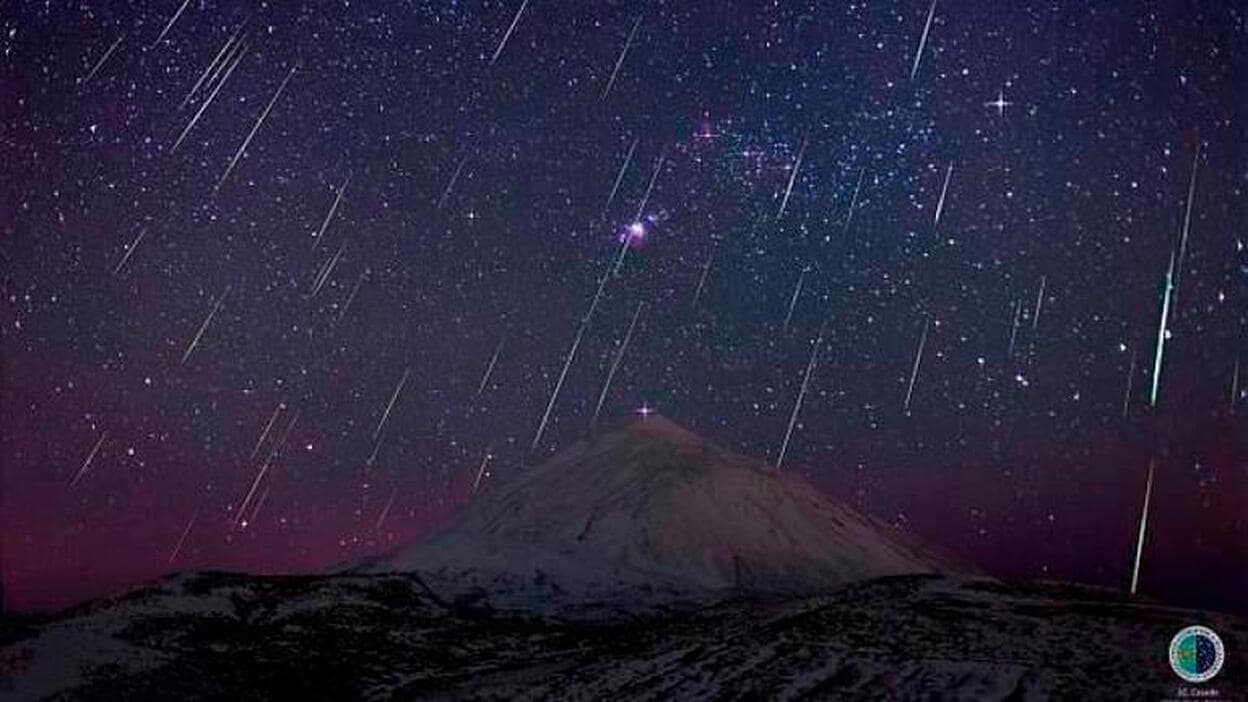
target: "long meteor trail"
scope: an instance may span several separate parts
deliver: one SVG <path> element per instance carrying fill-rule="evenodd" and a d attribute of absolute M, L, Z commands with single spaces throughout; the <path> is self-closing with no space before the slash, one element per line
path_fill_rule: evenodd
<path fill-rule="evenodd" d="M 230 285 L 227 285 L 217 300 L 196 334 L 190 343 L 187 347 L 180 363 L 184 365 L 199 343 L 201 338 L 213 319 L 227 296 L 230 289 Z"/>
<path fill-rule="evenodd" d="M 639 138 L 635 138 L 627 153 L 626 157 L 617 175 L 612 188 L 604 206 L 604 212 L 609 208 L 616 195 L 633 157 L 635 150 L 639 143 Z"/>
<path fill-rule="evenodd" d="M 112 55 L 126 36 L 122 33 L 106 51 L 103 55 L 94 65 L 85 78 L 81 79 L 81 83 L 84 87 L 92 79 L 104 64 Z"/>
<path fill-rule="evenodd" d="M 666 159 L 667 151 L 666 146 L 659 156 L 645 192 L 639 204 L 636 216 L 634 218 L 632 226 L 639 226 L 644 227 L 643 219 L 644 211 Z M 633 239 L 631 228 L 623 235 L 623 243 L 612 273 L 618 275 L 623 264 Z"/>
<path fill-rule="evenodd" d="M 805 150 L 808 142 L 808 138 L 804 138 L 802 145 L 799 150 L 794 163 L 779 210 L 776 217 L 777 222 L 783 216 L 787 208 L 787 204 L 790 198 L 804 155 Z"/>
<path fill-rule="evenodd" d="M 1155 459 L 1150 459 L 1147 477 L 1145 494 L 1139 524 L 1130 591 L 1131 596 L 1137 594 L 1140 567 L 1147 530 L 1147 521 L 1154 476 Z"/>
<path fill-rule="evenodd" d="M 936 7 L 936 0 L 933 0 L 928 13 L 924 29 L 922 33 L 918 47 L 915 54 L 910 75 L 912 81 L 917 74 L 933 20 Z"/>
<path fill-rule="evenodd" d="M 629 345 L 635 326 L 645 303 L 639 303 L 628 328 L 625 336 L 613 359 L 612 363 L 597 401 L 594 413 L 590 424 L 591 428 L 595 426 L 615 375 L 621 363 Z"/>
<path fill-rule="evenodd" d="M 809 382 L 815 367 L 818 353 L 823 342 L 822 329 L 815 343 L 793 410 L 791 414 L 782 445 L 779 451 L 776 463 L 777 471 L 781 468 L 804 398 L 808 388 Z"/>
<path fill-rule="evenodd" d="M 295 63 L 281 83 L 230 162 L 228 166 L 215 187 L 219 189 L 224 183 L 242 156 L 267 117 L 281 96 L 287 85 L 298 69 L 299 64 Z"/>
<path fill-rule="evenodd" d="M 339 248 L 332 258 L 328 261 L 314 285 L 309 297 L 315 297 L 319 292 L 332 274 L 334 269 L 337 265 L 346 246 L 347 242 L 343 241 Z"/>
<path fill-rule="evenodd" d="M 300 415 L 301 410 L 296 410 L 290 421 L 279 437 L 272 446 L 265 460 L 262 464 L 249 490 L 236 513 L 230 529 L 232 531 L 243 521 L 247 506 L 251 503 L 257 489 L 267 474 L 274 460 L 286 442 Z"/>
<path fill-rule="evenodd" d="M 500 56 L 517 25 L 527 5 L 528 0 L 523 0 L 521 5 L 493 55 L 490 62 L 490 66 L 494 64 Z"/>
<path fill-rule="evenodd" d="M 540 442 L 541 438 L 569 369 L 573 361 L 587 327 L 588 315 L 580 326 L 568 353 L 556 384 L 530 447 L 530 451 L 535 450 Z"/>
<path fill-rule="evenodd" d="M 219 66 L 229 61 L 235 47 L 234 43 L 247 24 L 245 20 L 227 39 L 221 48 L 179 105 L 178 110 L 182 109 L 192 98 L 204 84 L 210 74 L 215 76 Z M 211 84 L 212 80 L 207 82 Z"/>
<path fill-rule="evenodd" d="M 70 486 L 75 486 L 88 469 L 108 435 L 108 431 L 104 430 L 84 461 L 81 467 L 74 477 L 71 481 Z"/>
<path fill-rule="evenodd" d="M 189 5 L 192 0 L 184 0 L 184 1 L 168 22 L 164 27 L 159 35 L 149 48 L 153 48 L 159 44 L 165 37 Z"/>
<path fill-rule="evenodd" d="M 625 44 L 615 64 L 611 75 L 600 97 L 600 101 L 605 100 L 614 84 L 620 69 L 633 42 L 635 35 L 644 16 L 644 13 L 639 15 L 632 28 L 629 34 Z"/>
<path fill-rule="evenodd" d="M 1200 152 L 1200 146 L 1198 142 L 1193 159 L 1186 204 L 1183 228 L 1180 240 L 1174 285 L 1176 297 L 1183 270 L 1189 234 Z"/>
<path fill-rule="evenodd" d="M 587 312 L 581 322 L 549 401 L 531 444 L 530 451 L 535 450 L 540 441 L 568 371 L 574 359 L 582 339 L 591 321 L 607 282 L 611 276 L 611 271 L 607 270 L 603 275 Z M 626 237 L 622 245 L 621 254 L 616 265 L 617 270 L 629 245 L 629 239 Z"/>
<path fill-rule="evenodd" d="M 1033 324 L 1033 332 L 1036 331 L 1040 317 L 1044 296 L 1045 289 L 1047 280 L 1047 276 L 1042 276 L 1041 278 L 1032 320 Z"/>
<path fill-rule="evenodd" d="M 921 336 L 914 361 L 907 391 L 903 407 L 903 411 L 908 414 L 913 391 L 915 385 L 923 354 L 926 339 L 929 327 L 929 323 L 926 320 Z"/>
<path fill-rule="evenodd" d="M 476 395 L 480 396 L 483 392 L 493 372 L 506 340 L 505 334 L 500 340 L 496 347 L 489 363 L 481 379 Z"/>
<path fill-rule="evenodd" d="M 343 198 L 345 191 L 351 180 L 352 174 L 348 173 L 338 188 L 334 199 L 320 227 L 313 238 L 313 249 L 314 251 L 322 239 L 336 212 Z"/>
<path fill-rule="evenodd" d="M 948 166 L 935 212 L 933 227 L 938 225 L 943 211 L 947 193 L 953 168 L 952 161 Z"/>
<path fill-rule="evenodd" d="M 389 415 L 410 375 L 410 366 L 405 371 L 394 391 L 380 421 L 374 432 L 373 437 L 375 441 L 378 438 L 387 420 Z"/>
<path fill-rule="evenodd" d="M 804 268 L 801 273 L 795 286 L 785 318 L 782 331 L 786 332 L 789 326 L 797 304 L 802 288 L 807 269 Z"/>
<path fill-rule="evenodd" d="M 277 419 L 279 414 L 285 407 L 284 401 L 279 401 L 264 428 L 249 457 L 249 460 L 253 460 L 258 453 L 265 439 L 271 430 Z"/>
<path fill-rule="evenodd" d="M 199 513 L 195 512 L 191 517 L 171 553 L 167 561 L 167 566 L 171 566 L 179 554 L 187 538 L 197 519 Z"/>
<path fill-rule="evenodd" d="M 131 244 L 125 251 L 123 256 L 113 271 L 113 275 L 116 276 L 122 269 L 143 238 L 146 232 L 146 228 L 142 228 Z"/>
<path fill-rule="evenodd" d="M 169 152 L 174 153 L 199 120 L 228 80 L 230 76 L 246 55 L 247 47 L 245 40 L 236 45 L 237 51 L 231 54 L 232 58 L 228 56 L 225 60 L 228 64 L 228 67 L 209 95 L 200 106 L 192 118 L 179 135 L 171 147 Z"/>
<path fill-rule="evenodd" d="M 644 213 L 645 207 L 650 197 L 666 159 L 667 151 L 665 146 L 658 159 L 644 195 L 639 204 L 638 211 L 633 221 L 640 222 Z"/>

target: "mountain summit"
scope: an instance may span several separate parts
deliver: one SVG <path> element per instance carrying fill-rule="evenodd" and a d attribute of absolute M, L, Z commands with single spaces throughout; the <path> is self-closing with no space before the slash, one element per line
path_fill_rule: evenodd
<path fill-rule="evenodd" d="M 453 521 L 436 534 L 355 566 L 356 572 L 418 572 L 443 594 L 474 595 L 496 602 L 568 600 L 583 602 L 636 602 L 719 593 L 794 594 L 827 591 L 850 582 L 889 575 L 957 571 L 956 566 L 880 522 L 813 488 L 799 476 L 727 450 L 658 415 L 629 420 L 574 444 L 545 463 L 476 496 Z"/>

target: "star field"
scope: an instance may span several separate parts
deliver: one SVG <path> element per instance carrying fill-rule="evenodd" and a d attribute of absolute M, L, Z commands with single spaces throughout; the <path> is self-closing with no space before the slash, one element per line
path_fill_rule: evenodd
<path fill-rule="evenodd" d="M 620 357 L 602 406 L 604 418 L 650 408 L 711 438 L 774 463 L 792 421 L 782 467 L 997 574 L 1128 585 L 1149 459 L 1158 466 L 1140 584 L 1143 594 L 1212 607 L 1248 607 L 1248 464 L 1245 457 L 1245 241 L 1244 12 L 1233 4 L 1021 2 L 748 3 L 370 2 L 311 3 L 189 2 L 156 3 L 9 4 L 2 12 L 4 181 L 0 183 L 3 515 L 3 581 L 10 607 L 54 608 L 173 570 L 212 567 L 277 572 L 324 568 L 429 533 L 479 490 L 539 462 L 586 432 L 614 358 Z"/>

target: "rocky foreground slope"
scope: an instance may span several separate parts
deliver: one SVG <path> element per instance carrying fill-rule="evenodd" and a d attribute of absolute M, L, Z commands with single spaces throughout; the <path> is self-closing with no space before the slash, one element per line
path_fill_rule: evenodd
<path fill-rule="evenodd" d="M 1183 626 L 1202 622 L 1218 631 L 1227 645 L 1227 660 L 1221 676 L 1208 684 L 1226 699 L 1243 699 L 1248 689 L 1248 620 L 1130 601 L 1112 593 L 1041 584 L 1009 586 L 988 580 L 904 575 L 859 583 L 824 596 L 784 601 L 736 599 L 693 610 L 593 625 L 503 614 L 442 600 L 413 575 L 263 577 L 208 573 L 174 577 L 119 599 L 84 606 L 49 621 L 5 630 L 0 649 L 0 699 L 217 699 L 221 700 L 292 699 L 777 699 L 1152 700 L 1174 698 L 1181 684 L 1167 666 L 1168 639 Z"/>

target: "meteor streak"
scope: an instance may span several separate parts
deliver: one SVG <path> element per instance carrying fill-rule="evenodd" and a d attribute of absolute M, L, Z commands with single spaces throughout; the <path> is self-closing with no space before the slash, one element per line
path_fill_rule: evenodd
<path fill-rule="evenodd" d="M 85 87 L 96 74 L 104 64 L 112 55 L 116 49 L 123 40 L 125 35 L 122 33 L 106 51 L 100 59 L 94 65 L 85 78 L 81 79 L 80 83 Z"/>
<path fill-rule="evenodd" d="M 94 458 L 104 442 L 108 434 L 107 429 L 101 433 L 99 438 L 87 456 L 78 472 L 72 480 L 70 486 L 75 486 L 83 476 L 91 464 Z"/>
<path fill-rule="evenodd" d="M 313 252 L 323 237 L 336 212 L 342 200 L 346 188 L 351 180 L 352 174 L 348 173 L 338 189 L 333 202 L 317 233 L 313 236 Z"/>
<path fill-rule="evenodd" d="M 1137 591 L 1140 567 L 1147 528 L 1147 521 L 1154 475 L 1155 458 L 1150 460 L 1146 484 L 1146 489 L 1140 518 L 1130 591 L 1130 595 L 1135 595 Z"/>
<path fill-rule="evenodd" d="M 192 0 L 185 0 L 168 22 L 159 35 L 149 48 L 153 48 L 159 44 L 164 38 L 183 13 Z"/>
<path fill-rule="evenodd" d="M 113 271 L 113 275 L 116 276 L 121 270 L 139 244 L 145 234 L 146 230 L 144 227 L 139 233 L 124 253 L 123 256 Z"/>
<path fill-rule="evenodd" d="M 336 323 L 340 323 L 354 300 L 368 272 L 367 268 L 365 271 L 361 273 L 356 283 L 338 315 Z"/>
<path fill-rule="evenodd" d="M 259 513 L 266 501 L 271 489 L 271 482 L 268 486 L 267 484 L 260 496 L 255 502 L 254 506 L 252 509 L 250 517 L 246 520 L 249 525 L 254 525 L 257 521 Z"/>
<path fill-rule="evenodd" d="M 474 482 L 471 494 L 475 494 L 478 489 L 484 474 L 487 465 L 492 456 L 488 451 L 487 451 L 480 466 Z"/>
<path fill-rule="evenodd" d="M 639 205 L 636 217 L 633 220 L 640 223 L 644 214 L 646 204 L 647 204 L 666 158 L 667 150 L 665 146 L 658 159 L 644 195 Z"/>
<path fill-rule="evenodd" d="M 588 315 L 580 326 L 568 353 L 558 379 L 533 440 L 529 451 L 535 450 L 540 441 L 567 373 L 573 361 L 586 329 L 588 320 Z"/>
<path fill-rule="evenodd" d="M 1175 269 L 1176 255 L 1172 248 L 1162 293 L 1162 304 L 1154 358 L 1154 363 L 1150 394 L 1150 406 L 1156 407 L 1166 339 L 1168 335 L 1168 320 L 1174 288 L 1173 282 Z"/>
<path fill-rule="evenodd" d="M 297 410 L 280 436 L 271 447 L 266 459 L 262 464 L 250 488 L 235 514 L 230 530 L 233 531 L 243 519 L 246 509 L 263 479 L 266 475 L 275 458 L 279 453 L 300 416 L 300 410 Z"/>
<path fill-rule="evenodd" d="M 509 27 L 499 44 L 490 62 L 490 66 L 494 64 L 501 54 L 506 44 L 513 32 L 519 21 L 521 16 L 527 5 L 528 0 L 523 0 L 521 5 Z"/>
<path fill-rule="evenodd" d="M 469 156 L 465 156 L 460 162 L 453 174 L 437 204 L 437 208 L 441 209 L 444 205 L 460 175 L 469 159 Z"/>
<path fill-rule="evenodd" d="M 1234 368 L 1232 379 L 1230 399 L 1230 413 L 1234 414 L 1239 397 L 1240 362 L 1237 358 Z"/>
<path fill-rule="evenodd" d="M 374 447 L 370 455 L 365 464 L 367 468 L 371 468 L 374 464 L 378 455 L 384 439 L 384 431 L 381 436 L 377 438 L 374 443 Z"/>
<path fill-rule="evenodd" d="M 916 381 L 924 349 L 926 337 L 928 332 L 929 325 L 926 320 L 917 349 L 915 358 L 903 407 L 903 411 L 908 414 L 913 391 Z"/>
<path fill-rule="evenodd" d="M 506 340 L 505 334 L 498 343 L 479 385 L 476 395 L 480 396 L 483 392 L 495 367 Z"/>
<path fill-rule="evenodd" d="M 551 396 L 530 448 L 530 452 L 535 450 L 540 441 L 568 371 L 574 359 L 584 334 L 588 327 L 607 283 L 613 273 L 607 269 L 601 278 L 597 289 L 586 314 L 582 319 L 577 332 Z M 623 240 L 620 253 L 615 265 L 615 270 L 618 271 L 630 242 L 630 237 L 626 236 Z"/>
<path fill-rule="evenodd" d="M 917 74 L 934 15 L 936 7 L 936 0 L 932 1 L 926 21 L 914 59 L 910 76 L 912 81 Z"/>
<path fill-rule="evenodd" d="M 253 461 L 264 441 L 274 424 L 281 410 L 285 408 L 284 401 L 279 401 L 272 414 L 265 426 L 248 459 Z"/>
<path fill-rule="evenodd" d="M 604 207 L 604 214 L 609 207 L 615 197 L 630 164 L 639 141 L 639 136 L 633 142 L 619 171 L 616 179 Z"/>
<path fill-rule="evenodd" d="M 238 44 L 239 49 L 231 59 L 227 57 L 229 64 L 222 77 L 216 84 L 212 91 L 199 108 L 175 141 L 170 150 L 171 153 L 175 152 L 215 98 L 225 84 L 232 73 L 245 56 L 247 48 L 243 41 Z"/>
<path fill-rule="evenodd" d="M 643 227 L 640 231 L 644 233 L 643 217 L 646 206 L 666 158 L 666 147 L 659 157 L 642 199 L 639 204 L 637 213 L 633 221 L 635 227 Z M 615 264 L 613 273 L 618 275 L 626 257 L 627 252 L 634 238 L 631 229 L 624 236 L 620 252 Z"/>
<path fill-rule="evenodd" d="M 1020 319 L 1022 300 L 1016 300 L 1014 306 L 1014 313 L 1010 338 L 1007 353 L 1007 358 L 1012 358 L 1013 356 Z"/>
<path fill-rule="evenodd" d="M 389 415 L 399 396 L 410 374 L 410 366 L 405 371 L 394 391 L 373 436 L 374 440 L 378 438 L 387 420 Z"/>
<path fill-rule="evenodd" d="M 644 13 L 639 15 L 631 30 L 624 46 L 616 62 L 611 75 L 600 97 L 600 101 L 605 100 L 611 89 L 628 52 L 638 28 L 644 16 Z"/>
<path fill-rule="evenodd" d="M 247 148 L 285 89 L 288 83 L 298 69 L 298 62 L 292 67 L 259 117 L 244 141 L 240 146 L 220 179 L 214 189 L 219 189 L 224 183 Z"/>
<path fill-rule="evenodd" d="M 171 566 L 179 554 L 198 516 L 198 511 L 192 515 L 169 557 L 167 561 L 167 566 Z"/>
<path fill-rule="evenodd" d="M 310 293 L 309 297 L 315 297 L 327 281 L 335 268 L 346 246 L 347 242 L 343 241 L 339 248 L 332 258 L 328 261 Z"/>
<path fill-rule="evenodd" d="M 777 222 L 782 217 L 785 211 L 801 165 L 808 138 L 804 138 L 802 145 L 799 150 L 794 163 L 778 213 L 776 217 Z"/>
<path fill-rule="evenodd" d="M 382 527 L 391 509 L 397 495 L 397 488 L 391 491 L 392 492 L 387 502 L 381 511 L 375 526 L 375 530 L 377 533 L 381 533 Z"/>
<path fill-rule="evenodd" d="M 1182 275 L 1189 233 L 1197 173 L 1199 164 L 1200 146 L 1198 142 L 1195 154 L 1194 154 L 1185 211 L 1183 228 L 1180 240 L 1177 265 L 1175 272 L 1174 288 L 1176 298 L 1180 279 Z"/>
<path fill-rule="evenodd" d="M 1037 328 L 1044 298 L 1044 292 L 1047 280 L 1047 276 L 1042 276 L 1038 292 L 1032 322 L 1033 320 L 1033 333 Z"/>
<path fill-rule="evenodd" d="M 714 258 L 714 249 L 712 249 L 704 266 L 693 298 L 692 306 L 696 307 L 701 294 L 704 288 L 706 280 L 712 265 Z"/>
<path fill-rule="evenodd" d="M 804 281 L 804 277 L 808 269 L 804 268 L 799 276 L 799 280 L 795 286 L 784 322 L 783 331 L 786 333 L 790 323 L 796 307 Z"/>
<path fill-rule="evenodd" d="M 596 424 L 614 376 L 620 366 L 629 344 L 636 324 L 643 307 L 644 303 L 639 303 L 628 328 L 625 336 L 613 359 L 612 363 L 599 396 L 590 425 L 592 429 Z"/>
<path fill-rule="evenodd" d="M 942 214 L 953 167 L 952 161 L 947 169 L 934 217 L 934 227 L 938 225 Z"/>
<path fill-rule="evenodd" d="M 202 336 L 227 296 L 230 289 L 228 284 L 219 297 L 208 315 L 191 342 L 186 349 L 180 363 L 184 365 L 197 346 Z"/>
<path fill-rule="evenodd" d="M 178 108 L 180 110 L 187 104 L 203 85 L 210 74 L 215 77 L 219 72 L 220 66 L 229 62 L 235 48 L 235 41 L 246 26 L 248 21 L 244 21 L 227 39 L 212 61 L 204 71 L 180 104 Z M 211 84 L 212 80 L 207 81 Z"/>
<path fill-rule="evenodd" d="M 776 469 L 780 470 L 793 432 L 816 362 L 818 352 L 822 344 L 823 331 L 821 330 L 816 341 L 798 394 L 776 462 Z"/>
<path fill-rule="evenodd" d="M 860 170 L 860 176 L 857 182 L 851 201 L 843 232 L 843 235 L 847 235 L 849 232 L 857 200 L 865 173 L 865 169 Z"/>

